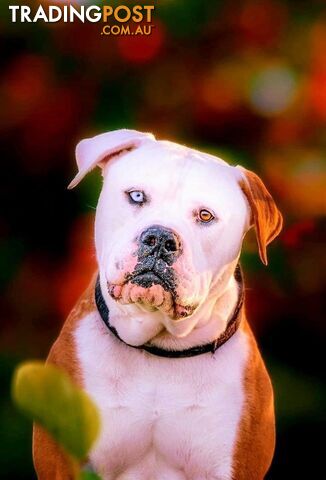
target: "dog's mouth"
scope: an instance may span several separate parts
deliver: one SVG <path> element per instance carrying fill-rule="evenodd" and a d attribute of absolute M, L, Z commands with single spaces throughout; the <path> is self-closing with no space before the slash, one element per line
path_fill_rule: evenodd
<path fill-rule="evenodd" d="M 132 273 L 126 276 L 125 281 L 141 286 L 145 288 L 149 288 L 153 285 L 160 285 L 166 292 L 170 292 L 173 297 L 176 297 L 176 291 L 177 281 L 175 272 L 171 266 L 161 259 L 156 260 L 154 256 L 150 256 L 137 263 Z"/>
<path fill-rule="evenodd" d="M 194 312 L 197 306 L 187 305 L 181 305 L 176 289 L 177 284 L 175 274 L 172 268 L 159 263 L 154 265 L 154 269 L 148 269 L 145 265 L 138 263 L 131 274 L 126 275 L 123 283 L 119 285 L 108 283 L 108 292 L 113 299 L 123 304 L 134 303 L 138 303 L 152 310 L 158 309 L 165 312 L 172 318 L 176 320 L 188 317 Z"/>
<path fill-rule="evenodd" d="M 166 280 L 168 279 L 163 278 L 156 273 L 152 271 L 146 271 L 132 275 L 128 280 L 133 284 L 135 284 L 144 288 L 149 288 L 155 285 L 160 285 L 165 291 L 170 292 L 173 296 L 175 291 L 175 287 L 171 283 Z"/>

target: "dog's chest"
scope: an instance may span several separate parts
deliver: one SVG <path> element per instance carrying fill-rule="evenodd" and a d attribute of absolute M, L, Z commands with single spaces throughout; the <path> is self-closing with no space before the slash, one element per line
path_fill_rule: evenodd
<path fill-rule="evenodd" d="M 113 337 L 101 323 L 95 312 L 82 320 L 76 333 L 77 352 L 83 375 L 85 387 L 100 409 L 102 420 L 102 432 L 91 456 L 91 461 L 96 470 L 101 473 L 105 479 L 142 480 L 230 479 L 233 452 L 244 398 L 243 385 L 243 372 L 247 357 L 248 349 L 245 335 L 240 331 L 214 355 L 208 354 L 186 359 L 168 359 L 157 357 L 126 347 Z"/>

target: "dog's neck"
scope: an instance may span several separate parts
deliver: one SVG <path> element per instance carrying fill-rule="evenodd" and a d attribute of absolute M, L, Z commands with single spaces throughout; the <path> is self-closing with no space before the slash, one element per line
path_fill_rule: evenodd
<path fill-rule="evenodd" d="M 106 285 L 101 283 L 101 288 L 105 302 L 110 312 L 110 324 L 118 333 L 125 343 L 136 346 L 145 345 L 153 345 L 162 349 L 173 350 L 182 350 L 213 342 L 226 330 L 228 323 L 237 306 L 239 298 L 239 283 L 234 275 L 236 264 L 231 264 L 219 280 L 218 285 L 213 287 L 208 297 L 191 317 L 176 321 L 171 319 L 159 311 L 149 312 L 134 304 L 130 305 L 122 305 L 116 302 L 108 295 Z"/>

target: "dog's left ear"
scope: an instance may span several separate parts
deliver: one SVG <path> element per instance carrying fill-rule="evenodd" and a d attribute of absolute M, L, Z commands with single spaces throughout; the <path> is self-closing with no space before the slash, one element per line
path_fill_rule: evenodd
<path fill-rule="evenodd" d="M 255 226 L 256 235 L 260 257 L 263 263 L 267 266 L 267 246 L 280 232 L 282 228 L 283 222 L 282 216 L 269 192 L 260 178 L 254 173 L 242 167 L 238 166 L 237 168 L 241 171 L 241 177 L 239 180 L 240 187 L 246 197 L 250 207 L 251 213 L 251 226 Z"/>
<path fill-rule="evenodd" d="M 126 154 L 142 145 L 146 141 L 155 140 L 155 138 L 152 134 L 139 132 L 134 130 L 123 129 L 105 133 L 83 140 L 79 142 L 76 148 L 76 157 L 78 168 L 78 173 L 68 186 L 68 190 L 74 188 L 85 176 L 88 173 L 97 166 L 103 167 L 107 161 L 116 156 Z"/>

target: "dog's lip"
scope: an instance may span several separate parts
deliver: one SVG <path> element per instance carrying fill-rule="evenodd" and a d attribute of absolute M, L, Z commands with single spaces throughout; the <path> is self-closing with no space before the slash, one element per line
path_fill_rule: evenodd
<path fill-rule="evenodd" d="M 107 282 L 108 292 L 110 296 L 116 300 L 120 298 L 123 286 L 130 282 L 135 283 L 131 281 L 136 278 L 141 279 L 141 277 L 148 277 L 152 280 L 156 280 L 156 283 L 161 285 L 164 289 L 172 294 L 174 306 L 175 318 L 172 320 L 177 323 L 184 321 L 190 317 L 196 310 L 199 304 L 191 305 L 183 305 L 176 302 L 171 291 L 168 286 L 165 286 L 164 279 L 151 270 L 147 270 L 128 276 L 122 284 L 116 284 Z"/>
<path fill-rule="evenodd" d="M 163 278 L 162 278 L 155 272 L 151 270 L 147 270 L 136 274 L 132 276 L 133 277 L 128 280 L 134 283 L 133 280 L 136 279 L 142 280 L 142 276 L 145 281 L 145 283 L 147 279 L 149 282 L 154 281 L 159 284 L 167 291 L 173 294 L 172 290 Z M 174 299 L 174 309 L 176 317 L 174 321 L 178 322 L 184 320 L 188 318 L 194 313 L 198 306 L 199 305 L 183 305 L 176 303 L 175 298 Z M 147 285 L 144 286 L 147 287 Z"/>
<path fill-rule="evenodd" d="M 154 283 L 159 284 L 166 290 L 170 291 L 171 290 L 163 278 L 155 272 L 151 270 L 147 270 L 149 271 L 143 271 L 133 275 L 127 280 L 132 282 L 133 283 L 144 283 L 141 281 L 144 281 L 145 285 L 143 286 L 147 287 L 146 282 L 150 282 Z"/>

